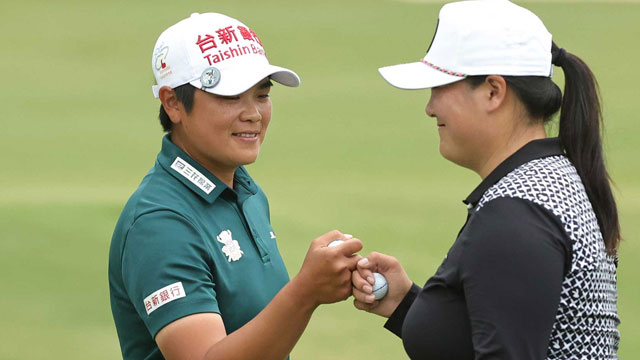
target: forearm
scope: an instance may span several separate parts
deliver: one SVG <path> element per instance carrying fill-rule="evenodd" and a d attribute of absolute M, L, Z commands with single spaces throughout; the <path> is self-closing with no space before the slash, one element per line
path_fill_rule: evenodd
<path fill-rule="evenodd" d="M 300 272 L 287 284 L 282 288 L 270 302 L 257 316 L 240 328 L 227 335 L 222 316 L 218 314 L 196 314 L 179 319 L 166 326 L 156 335 L 156 341 L 166 359 L 204 359 L 213 360 L 266 359 L 281 360 L 287 357 L 307 325 L 314 310 L 321 304 L 328 304 L 346 299 L 351 293 L 351 272 L 355 269 L 358 258 L 351 255 L 363 248 L 360 240 L 353 238 L 338 247 L 330 248 L 326 246 L 330 241 L 344 237 L 339 231 L 332 231 L 314 240 L 308 252 Z"/>
<path fill-rule="evenodd" d="M 205 359 L 210 360 L 231 360 L 250 359 L 281 360 L 287 357 L 300 337 L 307 325 L 313 312 L 319 306 L 313 303 L 307 295 L 300 291 L 301 286 L 297 286 L 298 278 L 293 278 L 256 317 L 239 329 L 230 334 L 212 346 L 206 354 Z"/>
<path fill-rule="evenodd" d="M 399 337 L 402 337 L 402 327 L 405 318 L 408 311 L 418 294 L 422 289 L 417 285 L 414 282 L 411 287 L 405 296 L 388 319 L 384 326 L 387 329 L 392 332 Z"/>

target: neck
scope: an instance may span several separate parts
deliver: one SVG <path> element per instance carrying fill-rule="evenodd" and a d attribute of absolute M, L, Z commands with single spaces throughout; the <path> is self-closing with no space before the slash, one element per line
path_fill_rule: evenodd
<path fill-rule="evenodd" d="M 208 160 L 205 156 L 201 156 L 199 152 L 191 150 L 187 143 L 182 141 L 180 136 L 174 136 L 177 135 L 172 132 L 171 137 L 171 141 L 188 155 L 196 161 L 222 182 L 230 188 L 233 189 L 234 176 L 236 168 L 223 168 Z"/>
<path fill-rule="evenodd" d="M 526 127 L 526 128 L 510 134 L 505 141 L 499 142 L 495 142 L 497 145 L 491 149 L 491 151 L 486 158 L 486 160 L 473 170 L 484 180 L 496 167 L 521 148 L 528 143 L 534 140 L 546 138 L 545 127 L 541 124 L 536 126 Z"/>
<path fill-rule="evenodd" d="M 221 181 L 231 189 L 233 189 L 234 175 L 235 171 L 224 173 L 216 172 L 208 167 L 204 165 L 202 165 Z"/>

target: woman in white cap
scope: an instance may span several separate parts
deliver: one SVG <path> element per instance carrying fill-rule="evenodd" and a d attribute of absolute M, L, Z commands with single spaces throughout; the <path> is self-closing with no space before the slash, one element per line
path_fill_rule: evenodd
<path fill-rule="evenodd" d="M 617 211 L 604 162 L 600 133 L 601 114 L 595 79 L 586 64 L 577 57 L 556 46 L 541 20 L 531 12 L 505 0 L 451 2 L 441 9 L 436 33 L 424 59 L 419 62 L 381 68 L 380 73 L 390 84 L 403 89 L 431 89 L 431 97 L 426 107 L 427 115 L 436 119 L 440 138 L 440 152 L 445 158 L 478 174 L 482 179 L 480 185 L 464 200 L 468 208 L 467 220 L 437 272 L 421 288 L 411 281 L 395 258 L 375 252 L 360 261 L 353 275 L 355 307 L 389 318 L 385 327 L 402 338 L 405 349 L 412 359 L 616 359 L 619 342 L 616 281 L 617 251 L 620 235 Z M 388 281 L 388 295 L 377 302 L 372 292 L 372 270 L 384 274 Z M 547 138 L 544 126 L 560 108 L 559 138 Z M 551 79 L 553 65 L 560 67 L 565 75 L 564 95 Z"/>
<path fill-rule="evenodd" d="M 360 241 L 337 231 L 328 232 L 312 242 L 300 272 L 290 281 L 276 242 L 276 234 L 271 225 L 267 198 L 243 166 L 256 161 L 270 121 L 272 105 L 269 95 L 272 80 L 287 86 L 298 86 L 300 80 L 293 71 L 272 65 L 268 62 L 262 43 L 254 31 L 239 21 L 221 14 L 207 13 L 192 15 L 165 30 L 156 41 L 151 63 L 157 83 L 151 90 L 160 101 L 160 121 L 166 133 L 157 160 L 123 210 L 113 235 L 109 260 L 109 279 L 111 307 L 124 359 L 285 359 L 305 328 L 314 310 L 321 304 L 344 300 L 352 294 L 351 275 L 359 258 L 351 255 L 363 248 Z M 327 244 L 336 239 L 346 240 L 342 246 L 329 248 Z"/>

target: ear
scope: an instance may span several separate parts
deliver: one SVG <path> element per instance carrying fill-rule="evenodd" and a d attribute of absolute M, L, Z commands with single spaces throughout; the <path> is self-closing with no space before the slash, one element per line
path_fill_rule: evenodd
<path fill-rule="evenodd" d="M 485 85 L 488 91 L 486 100 L 488 101 L 488 106 L 487 111 L 492 112 L 500 108 L 504 104 L 507 94 L 507 85 L 505 80 L 502 76 L 496 75 L 488 75 L 485 80 Z"/>
<path fill-rule="evenodd" d="M 178 99 L 175 90 L 167 86 L 163 86 L 159 91 L 159 98 L 165 111 L 169 117 L 172 123 L 177 124 L 181 122 L 186 112 L 182 103 Z"/>

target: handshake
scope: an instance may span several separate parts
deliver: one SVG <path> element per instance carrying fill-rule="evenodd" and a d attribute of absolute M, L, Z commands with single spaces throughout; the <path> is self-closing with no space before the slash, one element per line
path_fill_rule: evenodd
<path fill-rule="evenodd" d="M 396 259 L 390 256 L 374 252 L 364 258 L 356 253 L 364 247 L 362 241 L 350 235 L 334 230 L 317 238 L 312 242 L 300 271 L 290 282 L 300 290 L 296 293 L 302 294 L 315 307 L 344 300 L 353 295 L 355 308 L 377 314 L 386 317 L 390 316 L 409 290 L 412 284 L 404 270 Z"/>

